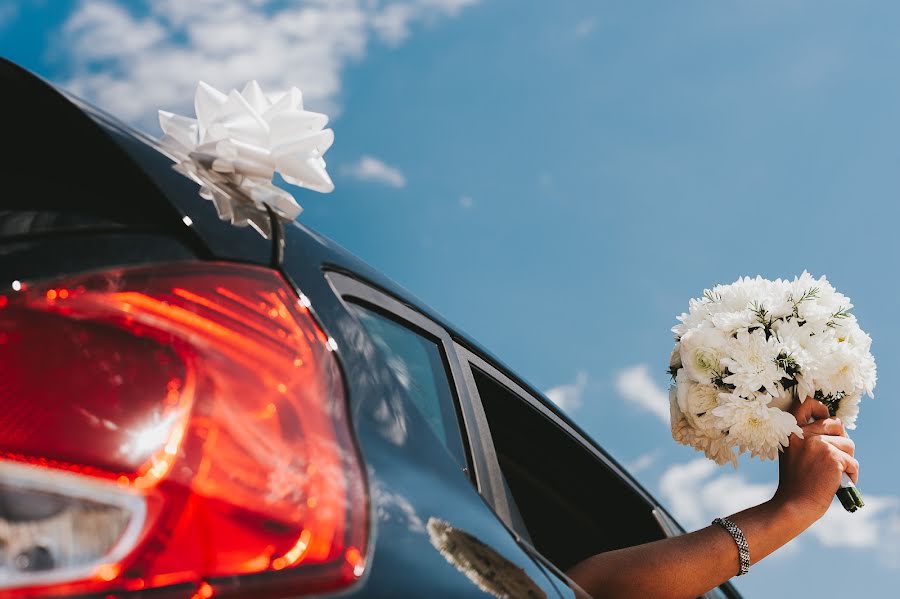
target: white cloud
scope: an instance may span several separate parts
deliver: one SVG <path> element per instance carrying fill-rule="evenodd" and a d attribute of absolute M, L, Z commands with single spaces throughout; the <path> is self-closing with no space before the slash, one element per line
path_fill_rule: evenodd
<path fill-rule="evenodd" d="M 900 498 L 887 496 L 876 496 L 864 494 L 865 507 L 851 514 L 835 504 L 825 515 L 809 529 L 810 534 L 816 538 L 824 547 L 832 548 L 873 549 L 883 564 L 893 568 L 900 568 Z"/>
<path fill-rule="evenodd" d="M 659 487 L 664 500 L 677 520 L 690 530 L 706 526 L 715 517 L 729 515 L 763 502 L 772 497 L 776 487 L 775 483 L 751 483 L 742 476 L 731 472 L 723 472 L 710 460 L 699 458 L 689 462 L 670 466 L 661 477 Z M 900 499 L 894 497 L 865 495 L 866 507 L 852 514 L 846 513 L 836 500 L 824 517 L 814 524 L 802 538 L 811 538 L 827 548 L 872 549 L 887 566 L 900 568 Z M 799 546 L 794 541 L 785 548 L 795 549 Z"/>
<path fill-rule="evenodd" d="M 625 464 L 625 468 L 633 475 L 637 474 L 653 466 L 659 459 L 661 453 L 659 450 L 652 452 L 640 455 L 632 461 Z"/>
<path fill-rule="evenodd" d="M 382 161 L 372 156 L 363 156 L 358 162 L 342 167 L 341 172 L 347 176 L 363 181 L 375 182 L 384 184 L 392 187 L 399 188 L 405 187 L 406 183 L 406 179 L 403 173 L 398 169 L 388 165 Z"/>
<path fill-rule="evenodd" d="M 668 468 L 662 476 L 659 484 L 660 490 L 667 504 L 673 515 L 682 525 L 689 529 L 696 528 L 704 524 L 705 516 L 705 508 L 700 502 L 698 491 L 702 484 L 714 471 L 716 467 L 713 462 L 703 459 L 698 459 L 685 464 L 677 464 Z"/>
<path fill-rule="evenodd" d="M 381 12 L 374 16 L 372 24 L 374 29 L 381 39 L 392 45 L 398 44 L 405 40 L 410 34 L 409 27 L 409 23 L 412 18 L 413 12 L 413 6 L 409 4 L 398 4 L 389 5 Z"/>
<path fill-rule="evenodd" d="M 71 41 L 70 51 L 87 61 L 104 59 L 111 56 L 129 57 L 148 50 L 165 39 L 166 31 L 161 23 L 151 18 L 141 19 L 134 19 L 125 8 L 115 4 L 104 2 L 92 2 L 82 4 L 63 25 L 63 35 Z"/>
<path fill-rule="evenodd" d="M 673 514 L 686 528 L 693 529 L 707 525 L 714 517 L 729 515 L 763 502 L 771 498 L 775 490 L 775 483 L 750 483 L 743 476 L 730 472 L 722 472 L 714 462 L 704 458 L 699 458 L 686 463 L 673 465 L 665 471 L 660 480 L 660 490 Z"/>
<path fill-rule="evenodd" d="M 588 376 L 586 372 L 580 371 L 576 374 L 575 382 L 557 386 L 545 391 L 545 395 L 560 408 L 567 412 L 572 412 L 579 408 L 582 404 L 582 397 L 588 382 Z"/>
<path fill-rule="evenodd" d="M 626 400 L 633 402 L 642 408 L 652 413 L 661 419 L 664 423 L 668 424 L 670 419 L 668 394 L 649 376 L 649 367 L 645 364 L 640 364 L 620 371 L 616 377 L 615 384 L 618 391 Z"/>
<path fill-rule="evenodd" d="M 851 514 L 843 510 L 829 510 L 823 518 L 810 528 L 810 532 L 826 547 L 869 547 L 874 546 L 878 543 L 883 516 L 897 508 L 900 503 L 896 499 L 881 497 L 870 497 L 865 498 L 865 507 Z"/>
<path fill-rule="evenodd" d="M 475 4 L 481 0 L 414 0 L 403 2 L 396 2 L 386 5 L 383 10 L 374 14 L 372 18 L 372 25 L 375 31 L 381 39 L 389 44 L 394 45 L 401 43 L 410 35 L 410 24 L 419 21 L 431 22 L 438 16 L 454 16 L 465 7 Z"/>
<path fill-rule="evenodd" d="M 256 78 L 265 90 L 275 92 L 295 85 L 303 90 L 306 104 L 317 110 L 335 111 L 341 86 L 340 78 L 345 65 L 362 58 L 373 35 L 392 44 L 404 40 L 414 25 L 456 15 L 463 8 L 480 0 L 413 0 L 381 2 L 366 0 L 306 0 L 288 3 L 265 0 L 234 2 L 227 0 L 157 0 L 118 6 L 109 0 L 82 1 L 62 27 L 59 54 L 70 62 L 71 76 L 62 84 L 73 92 L 130 121 L 155 130 L 156 109 L 161 108 L 181 113 L 189 112 L 197 79 L 201 79 L 220 89 L 241 88 L 246 81 Z"/>

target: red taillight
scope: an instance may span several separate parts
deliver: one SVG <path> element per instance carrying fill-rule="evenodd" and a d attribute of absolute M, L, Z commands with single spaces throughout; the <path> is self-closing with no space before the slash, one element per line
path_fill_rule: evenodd
<path fill-rule="evenodd" d="M 239 589 L 251 596 L 276 596 L 343 587 L 363 574 L 367 526 L 367 502 L 361 467 L 350 436 L 343 386 L 331 343 L 314 321 L 305 305 L 275 271 L 252 266 L 192 263 L 108 272 L 45 284 L 31 283 L 0 297 L 0 544 L 7 561 L 0 560 L 0 595 L 18 597 L 170 588 L 175 593 L 208 597 Z"/>

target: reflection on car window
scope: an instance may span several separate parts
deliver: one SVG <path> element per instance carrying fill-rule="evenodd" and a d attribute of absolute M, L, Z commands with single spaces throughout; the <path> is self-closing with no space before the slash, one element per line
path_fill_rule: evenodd
<path fill-rule="evenodd" d="M 432 430 L 461 466 L 465 468 L 465 459 L 455 403 L 451 390 L 441 349 L 436 342 L 379 313 L 356 304 L 349 304 L 381 351 L 400 382 L 409 392 L 410 397 Z"/>

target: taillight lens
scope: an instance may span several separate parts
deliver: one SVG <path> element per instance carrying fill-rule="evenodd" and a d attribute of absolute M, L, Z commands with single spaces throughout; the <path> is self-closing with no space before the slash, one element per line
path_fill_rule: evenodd
<path fill-rule="evenodd" d="M 162 267 L 125 269 L 46 283 L 19 284 L 0 301 L 0 596 L 24 597 L 155 589 L 175 595 L 205 597 L 242 592 L 254 597 L 292 595 L 347 586 L 363 574 L 367 527 L 367 501 L 360 462 L 350 434 L 343 385 L 331 342 L 316 324 L 305 303 L 275 271 L 254 266 L 208 263 L 183 263 Z"/>

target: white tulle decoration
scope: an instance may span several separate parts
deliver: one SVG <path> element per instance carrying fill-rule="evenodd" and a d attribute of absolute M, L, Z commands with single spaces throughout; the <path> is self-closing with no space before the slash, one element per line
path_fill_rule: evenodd
<path fill-rule="evenodd" d="M 251 224 L 267 237 L 269 226 L 265 205 L 269 207 L 284 220 L 294 220 L 303 210 L 291 194 L 273 184 L 272 179 L 276 171 L 289 183 L 321 192 L 330 192 L 335 188 L 327 172 L 323 156 L 334 141 L 333 130 L 324 128 L 329 119 L 326 115 L 304 110 L 301 91 L 294 87 L 276 99 L 266 96 L 256 81 L 249 81 L 241 92 L 233 90 L 227 95 L 200 81 L 195 94 L 195 119 L 159 110 L 159 121 L 164 134 L 159 144 L 178 161 L 176 169 L 200 183 L 202 196 L 215 202 L 220 218 L 242 226 Z"/>

